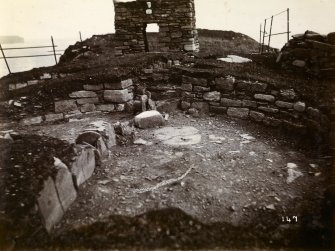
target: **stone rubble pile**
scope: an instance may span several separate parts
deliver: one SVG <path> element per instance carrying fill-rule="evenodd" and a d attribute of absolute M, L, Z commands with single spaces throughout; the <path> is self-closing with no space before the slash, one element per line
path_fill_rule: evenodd
<path fill-rule="evenodd" d="M 289 70 L 299 70 L 315 76 L 328 77 L 335 77 L 335 32 L 330 33 L 327 35 L 322 35 L 311 31 L 307 31 L 303 34 L 294 35 L 292 39 L 283 47 L 277 59 L 277 63 L 281 64 L 282 68 Z"/>

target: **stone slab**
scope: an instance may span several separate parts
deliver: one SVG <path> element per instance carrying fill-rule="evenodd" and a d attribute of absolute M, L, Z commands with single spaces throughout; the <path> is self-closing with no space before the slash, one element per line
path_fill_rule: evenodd
<path fill-rule="evenodd" d="M 78 92 L 73 92 L 69 94 L 69 97 L 72 98 L 96 98 L 97 96 L 97 94 L 95 92 L 91 91 L 76 91 Z"/>
<path fill-rule="evenodd" d="M 249 114 L 249 109 L 247 108 L 228 108 L 227 113 L 227 115 L 232 117 L 244 119 L 248 118 Z"/>
<path fill-rule="evenodd" d="M 75 200 L 77 196 L 77 192 L 74 185 L 72 175 L 71 173 L 65 165 L 65 167 L 59 168 L 55 180 L 56 191 L 57 190 L 60 202 L 64 211 L 65 212 Z"/>
<path fill-rule="evenodd" d="M 40 192 L 37 200 L 40 213 L 41 213 L 43 220 L 44 226 L 49 233 L 52 230 L 53 226 L 60 221 L 64 213 L 63 209 L 58 197 L 56 189 L 55 184 L 51 177 L 48 178 L 48 179 L 44 181 L 43 188 L 41 192 Z"/>
<path fill-rule="evenodd" d="M 83 131 L 86 132 L 90 131 L 98 133 L 101 135 L 109 150 L 110 149 L 116 145 L 116 137 L 114 128 L 110 123 L 103 121 L 96 121 L 94 122 L 93 122 L 84 127 Z"/>
<path fill-rule="evenodd" d="M 96 164 L 95 155 L 95 150 L 93 147 L 81 145 L 76 145 L 76 147 L 78 154 L 71 166 L 71 171 L 73 175 L 74 173 L 75 179 L 75 185 L 78 187 L 91 177 L 95 169 Z"/>

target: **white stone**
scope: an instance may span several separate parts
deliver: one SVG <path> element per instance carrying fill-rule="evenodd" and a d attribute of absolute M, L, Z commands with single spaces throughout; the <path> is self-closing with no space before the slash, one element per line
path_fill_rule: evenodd
<path fill-rule="evenodd" d="M 152 128 L 158 126 L 163 126 L 164 124 L 164 120 L 163 116 L 157 111 L 153 110 L 152 111 L 148 111 L 140 113 L 140 114 L 135 117 L 135 126 L 136 126 L 143 129 L 148 128 Z"/>
<path fill-rule="evenodd" d="M 247 58 L 242 57 L 234 55 L 229 55 L 225 58 L 218 58 L 219 62 L 220 61 L 231 63 L 247 63 L 252 62 L 252 60 Z"/>
<path fill-rule="evenodd" d="M 146 14 L 151 15 L 152 14 L 152 10 L 151 9 L 147 9 L 146 12 Z"/>

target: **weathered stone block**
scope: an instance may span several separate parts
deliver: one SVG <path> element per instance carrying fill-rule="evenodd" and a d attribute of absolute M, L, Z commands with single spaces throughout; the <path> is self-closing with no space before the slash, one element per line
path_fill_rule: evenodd
<path fill-rule="evenodd" d="M 128 92 L 127 88 L 126 90 L 105 90 L 104 93 L 104 100 L 108 102 L 117 103 L 125 103 L 133 99 L 133 95 L 129 93 Z"/>
<path fill-rule="evenodd" d="M 258 122 L 260 122 L 264 120 L 265 116 L 263 113 L 252 111 L 250 111 L 250 117 L 254 120 Z"/>
<path fill-rule="evenodd" d="M 277 101 L 276 100 L 275 105 L 280 108 L 291 109 L 293 108 L 293 103 L 282 101 Z"/>
<path fill-rule="evenodd" d="M 45 121 L 48 122 L 52 122 L 59 121 L 64 119 L 64 117 L 63 113 L 60 113 L 56 114 L 49 114 L 45 115 Z"/>
<path fill-rule="evenodd" d="M 56 101 L 55 104 L 55 112 L 57 113 L 61 113 L 73 111 L 78 110 L 78 108 L 75 100 L 65 100 L 61 101 Z"/>
<path fill-rule="evenodd" d="M 157 111 L 148 111 L 141 113 L 135 117 L 135 126 L 142 129 L 151 128 L 164 125 L 164 119 L 162 115 Z"/>
<path fill-rule="evenodd" d="M 260 94 L 256 94 L 255 93 L 254 98 L 258 100 L 270 102 L 270 103 L 275 101 L 275 97 L 271 95 Z"/>
<path fill-rule="evenodd" d="M 21 124 L 26 125 L 34 125 L 39 124 L 43 122 L 43 117 L 41 116 L 36 116 L 38 117 L 26 118 L 22 119 L 20 122 Z"/>
<path fill-rule="evenodd" d="M 91 131 L 99 133 L 102 137 L 106 144 L 108 148 L 111 148 L 116 145 L 116 138 L 114 128 L 110 123 L 103 121 L 95 121 L 84 127 L 83 131 Z"/>
<path fill-rule="evenodd" d="M 190 102 L 182 101 L 181 100 L 181 105 L 180 106 L 182 110 L 186 110 L 190 108 L 191 107 L 191 103 Z"/>
<path fill-rule="evenodd" d="M 284 89 L 280 90 L 280 95 L 286 100 L 294 100 L 297 96 L 296 92 L 292 89 Z"/>
<path fill-rule="evenodd" d="M 104 86 L 105 89 L 114 90 L 120 90 L 127 89 L 127 88 L 132 86 L 133 84 L 133 83 L 132 79 L 128 79 L 126 80 L 122 80 L 121 82 L 109 83 L 105 83 Z"/>
<path fill-rule="evenodd" d="M 205 102 L 193 102 L 191 106 L 193 108 L 197 109 L 199 112 L 204 113 L 208 113 L 209 111 L 209 104 Z"/>
<path fill-rule="evenodd" d="M 78 92 L 73 92 L 70 94 L 69 95 L 70 98 L 96 98 L 97 96 L 97 94 L 95 92 L 91 91 L 76 91 Z"/>
<path fill-rule="evenodd" d="M 37 80 L 29 80 L 31 81 L 27 81 L 28 86 L 33 85 L 35 85 L 39 83 L 39 81 Z"/>
<path fill-rule="evenodd" d="M 282 123 L 282 121 L 278 119 L 276 119 L 272 117 L 265 117 L 263 121 L 263 123 L 270 126 L 277 127 L 281 125 Z"/>
<path fill-rule="evenodd" d="M 64 213 L 62 206 L 59 200 L 54 182 L 50 176 L 48 179 L 44 181 L 43 185 L 43 189 L 40 192 L 37 200 L 40 213 L 41 213 L 43 220 L 44 226 L 49 233 L 51 231 L 53 226 L 60 221 Z"/>
<path fill-rule="evenodd" d="M 243 81 L 239 81 L 238 83 L 237 81 L 236 89 L 239 90 L 251 92 L 264 92 L 267 88 L 268 85 L 264 83 L 255 82 Z"/>
<path fill-rule="evenodd" d="M 122 112 L 125 111 L 125 104 L 118 104 L 115 106 L 115 110 L 118 112 Z"/>
<path fill-rule="evenodd" d="M 99 103 L 99 99 L 97 98 L 80 98 L 82 99 L 78 99 L 76 100 L 78 105 L 91 104 L 95 104 Z"/>
<path fill-rule="evenodd" d="M 181 87 L 181 89 L 185 91 L 192 92 L 193 88 L 192 84 L 182 84 Z"/>
<path fill-rule="evenodd" d="M 40 79 L 43 80 L 47 80 L 52 78 L 51 74 L 49 73 L 44 73 L 41 77 L 40 75 Z"/>
<path fill-rule="evenodd" d="M 182 80 L 183 84 L 191 84 L 193 85 L 206 87 L 208 86 L 208 82 L 207 79 L 201 78 L 196 78 L 183 75 Z"/>
<path fill-rule="evenodd" d="M 228 76 L 224 78 L 216 78 L 215 81 L 216 89 L 222 91 L 232 91 L 234 90 L 235 78 L 231 76 Z"/>
<path fill-rule="evenodd" d="M 55 182 L 56 190 L 57 190 L 60 202 L 64 211 L 65 212 L 75 200 L 77 196 L 77 193 L 75 188 L 73 182 L 72 174 L 71 173 L 65 165 L 65 168 L 61 168 L 59 169 L 55 178 Z"/>
<path fill-rule="evenodd" d="M 244 119 L 248 118 L 249 114 L 249 109 L 247 108 L 235 108 L 229 107 L 227 111 L 227 115 L 232 117 Z"/>
<path fill-rule="evenodd" d="M 16 89 L 19 89 L 27 87 L 29 85 L 26 83 L 17 83 L 16 85 Z"/>
<path fill-rule="evenodd" d="M 306 62 L 302 60 L 294 60 L 292 63 L 292 65 L 298 67 L 302 68 L 306 66 Z"/>
<path fill-rule="evenodd" d="M 85 104 L 80 107 L 80 111 L 83 113 L 89 112 L 93 112 L 97 109 L 96 108 L 94 104 L 86 103 L 88 104 Z"/>
<path fill-rule="evenodd" d="M 242 100 L 242 107 L 247 107 L 256 108 L 257 106 L 257 102 L 249 100 Z"/>
<path fill-rule="evenodd" d="M 303 102 L 296 102 L 293 107 L 294 107 L 295 110 L 299 112 L 304 112 L 306 109 L 306 104 Z"/>
<path fill-rule="evenodd" d="M 103 85 L 101 84 L 93 85 L 95 84 L 87 84 L 83 86 L 84 90 L 89 91 L 98 91 L 103 90 Z"/>
<path fill-rule="evenodd" d="M 12 91 L 16 89 L 16 84 L 9 84 L 9 91 Z"/>
<path fill-rule="evenodd" d="M 76 145 L 77 152 L 78 154 L 71 166 L 71 172 L 74 173 L 76 186 L 78 187 L 91 177 L 95 169 L 96 164 L 95 157 L 95 151 L 93 147 L 81 145 Z"/>
<path fill-rule="evenodd" d="M 224 107 L 210 106 L 209 109 L 210 112 L 218 114 L 226 114 L 227 110 L 227 109 L 228 108 Z"/>
<path fill-rule="evenodd" d="M 257 108 L 259 109 L 259 110 L 264 112 L 271 113 L 278 113 L 279 111 L 279 109 L 270 107 L 261 106 Z"/>
<path fill-rule="evenodd" d="M 205 93 L 203 96 L 203 99 L 207 101 L 220 101 L 221 95 L 221 93 L 216 91 L 212 92 Z"/>
<path fill-rule="evenodd" d="M 193 88 L 194 93 L 195 92 L 209 92 L 210 91 L 210 87 L 195 86 Z"/>
<path fill-rule="evenodd" d="M 113 104 L 100 104 L 102 105 L 97 105 L 96 108 L 97 111 L 107 112 L 111 112 L 114 111 L 115 107 Z"/>
<path fill-rule="evenodd" d="M 241 107 L 242 105 L 242 101 L 240 100 L 235 100 L 226 98 L 222 98 L 221 101 L 221 105 L 227 107 Z"/>

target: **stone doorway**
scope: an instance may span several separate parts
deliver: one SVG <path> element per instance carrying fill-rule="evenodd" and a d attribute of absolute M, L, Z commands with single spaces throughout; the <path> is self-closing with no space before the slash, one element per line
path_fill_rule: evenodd
<path fill-rule="evenodd" d="M 159 51 L 159 45 L 158 47 L 159 41 L 159 25 L 156 23 L 150 23 L 148 24 L 144 24 L 143 30 L 144 36 L 145 51 L 148 52 L 155 52 Z"/>

